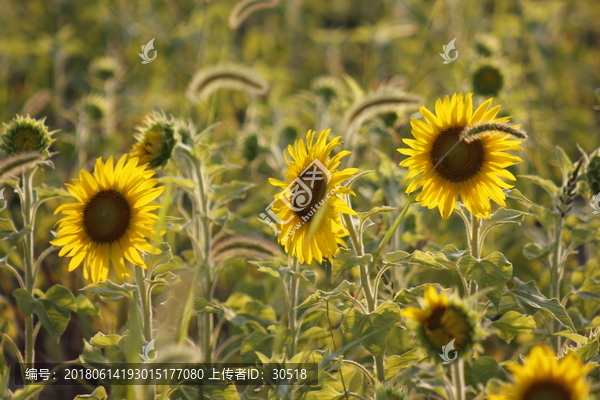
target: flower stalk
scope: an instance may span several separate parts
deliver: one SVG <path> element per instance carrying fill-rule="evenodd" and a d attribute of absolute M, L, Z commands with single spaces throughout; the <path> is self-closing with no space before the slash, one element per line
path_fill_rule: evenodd
<path fill-rule="evenodd" d="M 288 327 L 291 333 L 291 340 L 288 357 L 291 358 L 295 355 L 297 350 L 296 341 L 296 337 L 298 332 L 297 309 L 296 309 L 298 300 L 299 290 L 299 276 L 300 272 L 299 263 L 297 257 L 292 257 L 289 262 L 292 273 L 290 280 L 288 310 Z"/>

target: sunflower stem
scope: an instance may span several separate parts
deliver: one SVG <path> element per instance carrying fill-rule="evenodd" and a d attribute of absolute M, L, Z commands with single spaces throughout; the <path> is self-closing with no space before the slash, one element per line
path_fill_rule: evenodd
<path fill-rule="evenodd" d="M 293 257 L 290 261 L 290 265 L 292 272 L 289 297 L 288 320 L 288 326 L 291 332 L 291 342 L 290 344 L 288 358 L 292 358 L 295 355 L 297 350 L 296 345 L 296 337 L 298 328 L 297 323 L 297 309 L 296 311 L 299 291 L 299 273 L 300 275 L 299 263 L 297 257 Z"/>
<path fill-rule="evenodd" d="M 360 265 L 361 287 L 366 300 L 369 313 L 373 313 L 377 306 L 376 302 L 377 300 L 374 296 L 369 277 L 369 265 Z M 342 216 L 345 225 L 349 233 L 354 248 L 358 256 L 364 256 L 364 249 L 361 236 L 357 231 L 352 219 L 352 215 L 344 214 Z M 377 377 L 380 382 L 384 382 L 385 378 L 383 358 L 374 356 Z M 402 220 L 400 219 L 396 228 Z M 403 218 L 405 211 L 401 215 Z"/>
<path fill-rule="evenodd" d="M 150 291 L 146 283 L 146 277 L 145 272 L 140 266 L 134 266 L 135 272 L 135 280 L 138 287 L 142 318 L 144 339 L 148 342 L 152 340 L 152 318 L 151 295 Z"/>
<path fill-rule="evenodd" d="M 479 260 L 481 256 L 480 228 L 481 224 L 481 219 L 472 215 L 471 231 L 470 248 L 473 257 Z"/>
<path fill-rule="evenodd" d="M 22 211 L 24 228 L 29 227 L 29 231 L 24 235 L 24 259 L 25 281 L 25 288 L 32 296 L 35 282 L 34 267 L 34 252 L 33 248 L 34 240 L 34 217 L 32 213 L 34 206 L 33 176 L 36 170 L 36 167 L 22 174 Z M 25 318 L 25 362 L 29 364 L 34 362 L 35 357 L 34 350 L 34 335 L 33 314 Z"/>
<path fill-rule="evenodd" d="M 561 267 L 560 263 L 562 250 L 562 238 L 563 218 L 559 215 L 557 219 L 553 238 L 555 245 L 552 261 L 551 269 L 550 298 L 556 298 L 560 303 L 560 283 Z M 558 332 L 559 328 L 558 322 L 554 317 L 551 321 L 551 334 Z M 556 336 L 553 342 L 556 351 L 558 352 L 561 346 L 560 336 Z"/>
<path fill-rule="evenodd" d="M 464 359 L 460 358 L 457 361 L 451 364 L 451 368 L 452 382 L 454 386 L 453 400 L 466 400 L 465 391 L 464 363 Z"/>

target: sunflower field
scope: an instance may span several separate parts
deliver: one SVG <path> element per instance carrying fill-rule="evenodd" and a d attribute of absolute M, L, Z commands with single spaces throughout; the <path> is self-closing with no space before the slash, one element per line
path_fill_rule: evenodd
<path fill-rule="evenodd" d="M 0 400 L 251 400 L 420 400 L 600 400 L 600 13 L 600 2 L 556 0 L 170 0 L 124 1 L 29 0 L 0 2 L 0 315 Z"/>

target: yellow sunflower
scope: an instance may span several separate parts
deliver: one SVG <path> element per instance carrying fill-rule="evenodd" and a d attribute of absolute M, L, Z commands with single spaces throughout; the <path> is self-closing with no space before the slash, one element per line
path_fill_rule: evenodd
<path fill-rule="evenodd" d="M 342 144 L 339 136 L 328 142 L 327 140 L 330 130 L 324 130 L 315 138 L 316 131 L 308 131 L 306 138 L 306 143 L 302 140 L 297 140 L 294 145 L 287 148 L 291 160 L 284 154 L 288 168 L 284 175 L 288 182 L 270 178 L 269 182 L 273 185 L 279 187 L 283 190 L 277 194 L 271 208 L 276 214 L 276 221 L 281 227 L 278 237 L 279 243 L 285 245 L 285 251 L 292 257 L 297 257 L 300 263 L 309 263 L 315 258 L 321 264 L 324 258 L 332 257 L 336 252 L 339 244 L 346 245 L 341 238 L 348 234 L 342 224 L 340 214 L 356 214 L 339 195 L 354 194 L 349 188 L 339 185 L 355 174 L 359 169 L 349 168 L 337 171 L 343 157 L 349 155 L 351 151 L 342 151 L 330 158 L 333 149 Z"/>
<path fill-rule="evenodd" d="M 157 180 L 151 178 L 156 172 L 145 169 L 145 165 L 138 166 L 138 158 L 128 159 L 124 154 L 114 166 L 112 156 L 104 163 L 99 157 L 95 162 L 94 176 L 85 170 L 80 171 L 79 179 L 74 179 L 72 184 L 66 184 L 67 189 L 80 202 L 60 205 L 54 214 L 62 213 L 67 215 L 57 222 L 59 226 L 57 239 L 50 242 L 54 245 L 62 247 L 59 256 L 72 257 L 67 270 L 72 271 L 84 261 L 84 277 L 91 280 L 96 283 L 107 279 L 110 262 L 120 278 L 130 276 L 125 267 L 124 259 L 143 268 L 147 267 L 139 252 L 143 252 L 156 254 L 161 252 L 149 244 L 146 239 L 154 235 L 153 229 L 157 216 L 151 213 L 159 205 L 148 205 L 163 192 L 164 187 L 155 187 Z"/>
<path fill-rule="evenodd" d="M 500 386 L 498 395 L 492 394 L 489 400 L 586 400 L 589 388 L 585 381 L 586 374 L 594 367 L 590 365 L 586 366 L 572 353 L 567 355 L 559 361 L 555 356 L 551 348 L 544 345 L 538 345 L 532 349 L 524 364 L 508 367 L 513 375 L 514 384 Z"/>
<path fill-rule="evenodd" d="M 434 286 L 430 285 L 425 292 L 423 299 L 419 299 L 420 307 L 407 307 L 401 311 L 401 315 L 409 320 L 407 325 L 412 328 L 421 344 L 435 360 L 439 360 L 438 355 L 442 349 L 454 339 L 454 349 L 462 355 L 467 354 L 469 349 L 481 338 L 483 333 L 478 326 L 478 317 L 472 313 L 464 303 L 457 299 L 448 297 L 444 292 L 438 294 Z"/>
<path fill-rule="evenodd" d="M 517 180 L 506 168 L 523 160 L 504 151 L 521 150 L 520 140 L 509 140 L 509 136 L 519 133 L 518 126 L 507 127 L 506 123 L 510 117 L 496 118 L 500 105 L 487 110 L 493 99 L 489 99 L 473 112 L 472 94 L 468 93 L 463 99 L 463 93 L 453 94 L 451 99 L 447 96 L 436 101 L 434 114 L 425 107 L 419 108 L 427 123 L 415 119 L 411 119 L 412 133 L 415 139 L 403 139 L 404 143 L 411 147 L 398 149 L 399 153 L 410 156 L 399 164 L 410 169 L 407 179 L 415 178 L 405 191 L 410 194 L 422 186 L 422 191 L 416 198 L 422 205 L 431 209 L 438 207 L 443 218 L 448 218 L 451 214 L 458 196 L 470 212 L 477 217 L 489 218 L 491 209 L 490 198 L 500 205 L 505 207 L 505 195 L 501 188 L 513 187 L 501 179 Z M 487 130 L 477 129 L 489 125 Z"/>

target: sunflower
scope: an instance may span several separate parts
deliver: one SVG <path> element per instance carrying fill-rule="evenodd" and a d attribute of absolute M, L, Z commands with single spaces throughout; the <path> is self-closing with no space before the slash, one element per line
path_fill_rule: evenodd
<path fill-rule="evenodd" d="M 4 150 L 7 156 L 34 151 L 40 151 L 46 158 L 50 155 L 48 150 L 53 141 L 52 136 L 55 131 L 49 132 L 47 127 L 44 122 L 46 118 L 38 120 L 32 118 L 28 115 L 25 117 L 18 115 L 5 125 L 4 133 L 1 135 L 2 143 L 0 143 L 0 149 Z"/>
<path fill-rule="evenodd" d="M 147 115 L 143 126 L 137 127 L 138 132 L 135 136 L 138 142 L 134 144 L 132 150 L 129 154 L 130 157 L 138 157 L 140 160 L 140 164 L 148 164 L 150 168 L 158 168 L 164 166 L 168 161 L 171 156 L 175 143 L 175 125 L 174 121 L 168 118 L 162 113 L 153 112 Z"/>
<path fill-rule="evenodd" d="M 538 345 L 532 349 L 524 364 L 508 367 L 513 375 L 514 383 L 501 386 L 498 395 L 489 396 L 491 400 L 586 400 L 589 388 L 585 381 L 586 374 L 594 367 L 590 365 L 585 366 L 576 355 L 571 353 L 558 361 L 551 348 L 544 345 Z"/>
<path fill-rule="evenodd" d="M 425 292 L 424 298 L 419 300 L 421 307 L 410 306 L 401 311 L 401 315 L 408 319 L 408 324 L 415 332 L 418 339 L 423 346 L 434 359 L 438 359 L 439 352 L 454 339 L 454 349 L 462 354 L 467 354 L 470 348 L 483 337 L 483 332 L 478 326 L 478 317 L 461 301 L 454 297 L 449 297 L 443 293 L 438 294 L 434 286 L 430 285 Z"/>
<path fill-rule="evenodd" d="M 59 256 L 72 257 L 67 270 L 72 271 L 84 262 L 84 278 L 90 279 L 94 282 L 107 280 L 110 262 L 120 278 L 130 276 L 125 267 L 124 259 L 143 268 L 147 267 L 139 252 L 156 254 L 161 252 L 149 244 L 146 239 L 154 234 L 153 227 L 157 217 L 151 211 L 157 209 L 159 205 L 148 205 L 163 192 L 164 187 L 155 187 L 157 180 L 150 178 L 156 173 L 138 165 L 138 158 L 128 159 L 124 154 L 114 166 L 112 156 L 104 163 L 99 157 L 96 162 L 93 176 L 85 170 L 80 171 L 79 179 L 74 179 L 72 184 L 66 184 L 67 189 L 80 202 L 60 205 L 54 214 L 62 213 L 67 215 L 57 222 L 59 226 L 57 239 L 50 242 L 54 245 L 62 247 Z"/>
<path fill-rule="evenodd" d="M 306 143 L 302 140 L 297 140 L 294 145 L 287 148 L 291 160 L 284 154 L 288 168 L 285 174 L 287 182 L 269 178 L 271 184 L 282 189 L 275 197 L 271 207 L 277 217 L 277 222 L 281 227 L 278 237 L 279 243 L 285 245 L 285 251 L 292 257 L 297 257 L 300 263 L 309 263 L 315 258 L 321 264 L 324 258 L 332 257 L 336 252 L 339 244 L 346 245 L 341 238 L 348 234 L 342 224 L 340 214 L 357 215 L 339 195 L 355 193 L 340 184 L 355 174 L 359 169 L 349 168 L 337 171 L 343 157 L 349 155 L 351 151 L 342 151 L 330 158 L 331 151 L 342 143 L 339 136 L 328 142 L 327 140 L 330 130 L 323 130 L 315 140 L 316 131 L 308 131 L 306 138 Z"/>
<path fill-rule="evenodd" d="M 501 179 L 517 180 L 506 168 L 523 160 L 504 151 L 521 150 L 520 140 L 508 140 L 511 135 L 525 138 L 524 134 L 517 130 L 518 126 L 509 127 L 506 123 L 510 117 L 496 118 L 500 106 L 487 110 L 493 99 L 489 99 L 473 112 L 472 94 L 468 93 L 465 97 L 461 93 L 453 95 L 451 100 L 447 95 L 443 100 L 438 99 L 435 105 L 436 115 L 423 106 L 420 110 L 427 123 L 415 119 L 411 119 L 412 133 L 415 139 L 403 139 L 404 143 L 411 147 L 398 149 L 399 153 L 410 156 L 399 164 L 410 169 L 407 179 L 417 177 L 406 189 L 406 193 L 412 193 L 420 187 L 424 188 L 416 198 L 422 205 L 431 209 L 438 207 L 443 218 L 447 218 L 451 215 L 458 195 L 470 212 L 477 217 L 490 218 L 490 199 L 505 207 L 505 195 L 501 188 L 513 187 Z"/>

